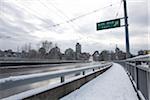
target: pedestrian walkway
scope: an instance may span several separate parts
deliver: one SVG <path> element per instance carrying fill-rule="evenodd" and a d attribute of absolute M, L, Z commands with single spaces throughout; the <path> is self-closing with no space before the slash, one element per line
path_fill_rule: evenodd
<path fill-rule="evenodd" d="M 130 81 L 128 76 L 122 66 L 118 64 L 114 63 L 112 67 L 104 73 L 91 81 L 84 85 L 79 89 L 60 99 L 63 100 L 138 100 L 136 93 L 133 87 L 131 82 Z"/>

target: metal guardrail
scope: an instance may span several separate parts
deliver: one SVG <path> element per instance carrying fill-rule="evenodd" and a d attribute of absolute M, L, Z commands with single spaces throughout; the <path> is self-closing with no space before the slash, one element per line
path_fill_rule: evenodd
<path fill-rule="evenodd" d="M 57 78 L 60 77 L 62 83 L 63 82 L 65 81 L 65 76 L 70 74 L 74 74 L 83 73 L 81 74 L 85 75 L 85 71 L 88 70 L 92 69 L 90 70 L 95 71 L 95 69 L 99 69 L 100 70 L 110 67 L 113 63 L 105 63 L 107 64 L 102 64 L 92 65 L 80 68 L 71 69 L 60 71 L 48 72 L 37 74 L 27 75 L 17 76 L 1 79 L 0 80 L 0 90 L 3 90 L 18 86 L 20 86 L 30 84 L 37 82 L 48 80 L 53 78 Z"/>
<path fill-rule="evenodd" d="M 150 55 L 146 55 L 144 56 L 140 56 L 128 59 L 123 62 L 125 62 L 125 66 L 124 66 L 128 73 L 131 77 L 134 82 L 134 84 L 137 90 L 140 95 L 142 94 L 142 95 L 146 100 L 150 100 Z"/>

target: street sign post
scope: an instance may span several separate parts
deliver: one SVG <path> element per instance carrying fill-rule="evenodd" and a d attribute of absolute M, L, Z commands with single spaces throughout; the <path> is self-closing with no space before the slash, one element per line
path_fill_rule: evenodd
<path fill-rule="evenodd" d="M 123 0 L 124 8 L 124 14 L 125 28 L 125 32 L 126 46 L 126 58 L 130 58 L 131 54 L 130 56 L 130 49 L 129 38 L 128 25 L 128 20 L 127 11 L 127 7 L 126 0 Z"/>
<path fill-rule="evenodd" d="M 106 21 L 98 23 L 97 24 L 97 30 L 100 30 L 113 28 L 120 27 L 121 23 L 120 25 L 120 19 L 115 19 L 113 20 Z"/>
<path fill-rule="evenodd" d="M 127 9 L 126 0 L 123 0 L 124 8 L 124 16 L 123 20 L 124 18 L 125 23 L 124 27 L 125 25 L 125 33 L 126 47 L 126 58 L 130 58 L 131 55 L 130 52 L 129 37 L 128 26 L 128 22 Z M 121 27 L 121 26 L 120 22 L 121 24 L 120 20 L 123 18 L 118 18 L 119 19 L 107 20 L 109 21 L 100 22 L 96 24 L 97 26 L 97 30 L 101 30 L 108 29 L 112 28 Z"/>

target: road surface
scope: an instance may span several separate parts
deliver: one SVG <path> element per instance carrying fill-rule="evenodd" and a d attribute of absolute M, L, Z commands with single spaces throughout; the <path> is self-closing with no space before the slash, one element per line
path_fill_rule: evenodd
<path fill-rule="evenodd" d="M 80 67 L 90 64 L 88 63 L 69 63 L 67 64 L 54 64 L 38 65 L 18 66 L 11 67 L 13 66 L 9 67 L 10 66 L 6 67 L 0 67 L 0 79 L 5 78 L 12 76 L 24 75 L 38 73 L 47 72 L 59 70 L 63 69 L 67 69 Z"/>

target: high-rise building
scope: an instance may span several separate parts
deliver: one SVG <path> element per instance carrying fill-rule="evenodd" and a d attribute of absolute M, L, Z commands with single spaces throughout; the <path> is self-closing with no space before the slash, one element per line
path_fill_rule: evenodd
<path fill-rule="evenodd" d="M 81 46 L 78 42 L 76 45 L 76 53 L 82 54 L 81 53 Z"/>
<path fill-rule="evenodd" d="M 78 42 L 76 45 L 76 59 L 79 60 L 81 59 L 81 46 Z"/>

